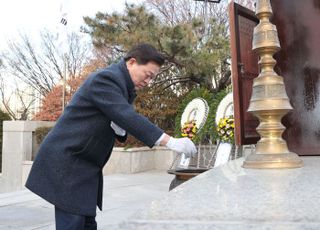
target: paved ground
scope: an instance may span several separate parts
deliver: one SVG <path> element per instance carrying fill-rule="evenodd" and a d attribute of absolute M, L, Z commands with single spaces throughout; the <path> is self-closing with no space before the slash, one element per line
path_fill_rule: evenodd
<path fill-rule="evenodd" d="M 117 225 L 148 204 L 153 200 L 158 199 L 168 193 L 168 188 L 173 176 L 163 171 L 148 171 L 148 172 L 133 174 L 116 174 L 105 176 L 104 181 L 104 203 L 102 212 L 97 211 L 97 215 L 98 229 L 103 230 L 117 229 Z M 54 215 L 53 206 L 27 190 L 23 190 L 17 192 L 0 194 L 0 230 L 7 230 L 11 229 L 18 230 L 51 230 L 55 229 L 54 224 Z"/>

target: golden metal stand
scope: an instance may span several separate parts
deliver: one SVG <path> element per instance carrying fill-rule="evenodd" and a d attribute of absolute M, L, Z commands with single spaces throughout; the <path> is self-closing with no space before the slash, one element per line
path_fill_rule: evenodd
<path fill-rule="evenodd" d="M 270 0 L 257 0 L 256 11 L 256 16 L 260 19 L 260 23 L 254 28 L 253 43 L 253 49 L 260 56 L 259 65 L 261 70 L 259 76 L 254 79 L 252 94 L 248 111 L 259 118 L 260 123 L 257 130 L 261 137 L 256 146 L 255 152 L 247 157 L 243 164 L 243 168 L 293 168 L 302 167 L 302 162 L 298 155 L 289 151 L 286 143 L 281 136 L 285 128 L 281 123 L 281 119 L 288 111 L 292 110 L 288 97 L 286 93 L 283 78 L 278 75 L 273 69 L 277 61 L 272 57 L 276 52 L 280 50 L 280 45 L 276 26 L 269 21 L 272 14 L 272 9 Z"/>

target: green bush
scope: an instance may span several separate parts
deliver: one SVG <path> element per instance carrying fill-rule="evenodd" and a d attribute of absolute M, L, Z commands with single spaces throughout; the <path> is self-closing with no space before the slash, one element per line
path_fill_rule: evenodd
<path fill-rule="evenodd" d="M 11 120 L 11 117 L 6 113 L 0 110 L 0 173 L 2 170 L 2 147 L 3 131 L 3 121 L 7 120 Z"/>
<path fill-rule="evenodd" d="M 38 127 L 35 131 L 35 135 L 37 143 L 40 144 L 41 144 L 44 139 L 48 133 L 52 128 L 53 127 L 43 126 L 42 127 Z"/>
<path fill-rule="evenodd" d="M 184 110 L 189 102 L 198 97 L 200 97 L 207 101 L 209 108 L 209 113 L 205 124 L 194 139 L 194 142 L 197 143 L 210 139 L 213 141 L 217 141 L 218 135 L 216 129 L 215 119 L 216 113 L 217 108 L 220 102 L 227 94 L 229 90 L 222 90 L 217 93 L 213 94 L 208 90 L 204 88 L 197 88 L 188 93 L 179 106 L 179 107 L 175 121 L 175 137 L 181 137 L 181 117 Z"/>

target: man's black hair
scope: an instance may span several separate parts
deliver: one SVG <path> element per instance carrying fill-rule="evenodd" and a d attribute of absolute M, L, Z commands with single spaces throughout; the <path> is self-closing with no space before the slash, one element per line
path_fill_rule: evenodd
<path fill-rule="evenodd" d="M 165 60 L 164 56 L 155 49 L 152 45 L 144 43 L 141 43 L 131 49 L 124 58 L 125 61 L 127 61 L 131 58 L 135 58 L 137 60 L 138 64 L 146 64 L 151 61 L 156 63 L 160 66 L 162 66 L 164 64 Z"/>

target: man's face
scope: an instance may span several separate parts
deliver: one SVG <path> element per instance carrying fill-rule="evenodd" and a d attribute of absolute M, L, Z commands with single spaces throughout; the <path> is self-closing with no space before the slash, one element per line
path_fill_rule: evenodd
<path fill-rule="evenodd" d="M 127 67 L 136 90 L 142 89 L 143 88 L 148 85 L 151 80 L 158 74 L 160 70 L 160 66 L 156 63 L 151 61 L 146 64 L 138 64 L 138 62 L 133 58 L 132 58 L 127 61 Z"/>

